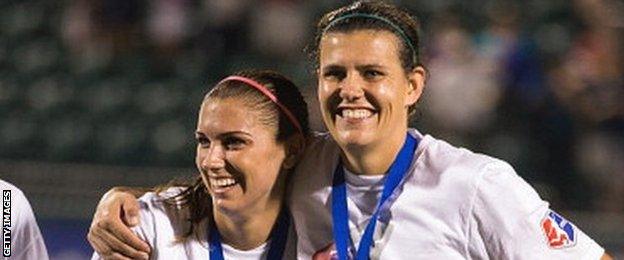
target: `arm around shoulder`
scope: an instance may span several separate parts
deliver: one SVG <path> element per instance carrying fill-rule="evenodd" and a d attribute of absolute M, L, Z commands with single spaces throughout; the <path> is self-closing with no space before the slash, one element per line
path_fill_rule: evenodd
<path fill-rule="evenodd" d="M 141 188 L 136 188 L 117 187 L 110 190 L 103 196 L 98 205 L 87 237 L 90 243 L 96 252 L 106 258 L 107 256 L 118 255 L 126 256 L 130 258 L 147 259 L 150 250 L 149 245 L 140 239 L 129 227 L 139 225 L 139 204 L 136 197 L 141 195 L 147 191 Z"/>

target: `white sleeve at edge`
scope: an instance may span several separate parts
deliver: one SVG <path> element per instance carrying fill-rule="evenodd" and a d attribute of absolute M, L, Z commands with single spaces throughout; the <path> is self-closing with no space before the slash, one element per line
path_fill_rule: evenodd
<path fill-rule="evenodd" d="M 470 253 L 480 258 L 505 259 L 600 259 L 605 250 L 577 227 L 573 225 L 574 243 L 570 242 L 567 246 L 552 247 L 542 226 L 543 222 L 551 211 L 547 202 L 542 200 L 534 189 L 514 172 L 512 167 L 503 162 L 495 162 L 486 166 L 480 180 L 477 184 L 470 224 L 469 233 L 470 239 L 468 247 Z"/>

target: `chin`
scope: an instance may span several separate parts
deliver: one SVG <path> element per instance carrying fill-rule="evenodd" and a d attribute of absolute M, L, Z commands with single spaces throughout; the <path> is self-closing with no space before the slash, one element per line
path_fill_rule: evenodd
<path fill-rule="evenodd" d="M 214 203 L 213 209 L 225 215 L 235 215 L 240 213 L 244 207 L 240 205 L 234 201 L 230 201 L 221 199 L 222 200 L 213 200 L 213 205 Z"/>
<path fill-rule="evenodd" d="M 349 130 L 347 131 L 337 131 L 336 130 L 337 134 L 333 136 L 337 136 L 336 140 L 340 145 L 346 147 L 361 147 L 369 145 L 374 141 L 373 137 L 370 132 L 363 130 Z"/>

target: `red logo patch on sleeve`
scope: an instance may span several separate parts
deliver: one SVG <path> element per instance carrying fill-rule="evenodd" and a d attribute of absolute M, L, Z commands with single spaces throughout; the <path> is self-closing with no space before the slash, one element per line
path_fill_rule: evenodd
<path fill-rule="evenodd" d="M 312 260 L 338 260 L 338 254 L 336 250 L 335 243 L 331 243 L 319 250 L 313 255 Z"/>
<path fill-rule="evenodd" d="M 552 248 L 555 249 L 565 248 L 574 246 L 576 243 L 576 234 L 574 225 L 558 214 L 551 210 L 546 214 L 546 215 L 541 222 L 541 227 L 546 237 L 547 244 Z"/>

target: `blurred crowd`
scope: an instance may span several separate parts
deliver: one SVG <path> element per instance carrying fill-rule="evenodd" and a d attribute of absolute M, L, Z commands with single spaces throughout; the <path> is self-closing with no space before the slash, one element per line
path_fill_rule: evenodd
<path fill-rule="evenodd" d="M 525 3 L 505 1 L 488 2 L 477 11 L 481 16 L 466 15 L 467 10 L 456 6 L 433 14 L 430 20 L 428 50 L 431 76 L 422 108 L 431 118 L 427 122 L 432 132 L 474 149 L 496 155 L 512 163 L 520 174 L 538 185 L 540 193 L 556 204 L 574 208 L 586 208 L 624 212 L 624 18 L 624 2 L 578 0 L 574 1 L 530 1 Z"/>
<path fill-rule="evenodd" d="M 303 49 L 313 38 L 315 20 L 325 11 L 340 5 L 344 1 L 330 0 L 309 1 L 295 0 L 78 0 L 55 1 L 0 1 L 0 159 L 144 166 L 192 166 L 195 111 L 208 87 L 227 74 L 240 69 L 256 67 L 275 69 L 292 77 L 308 98 L 310 106 L 316 107 L 314 72 Z M 616 0 L 542 0 L 514 1 L 407 0 L 394 1 L 422 19 L 425 60 L 429 76 L 418 115 L 412 123 L 422 131 L 462 146 L 507 160 L 550 201 L 564 208 L 624 212 L 624 3 Z M 322 131 L 320 119 L 313 116 L 312 126 Z"/>

